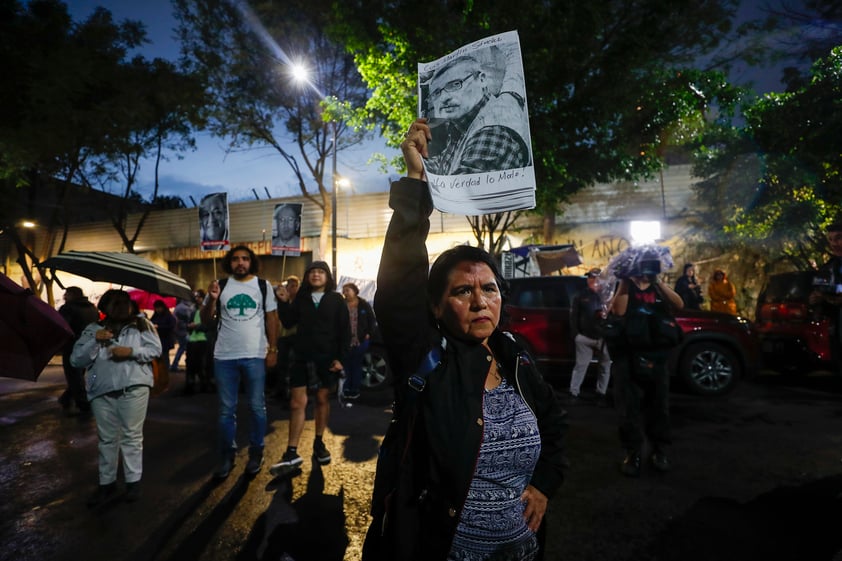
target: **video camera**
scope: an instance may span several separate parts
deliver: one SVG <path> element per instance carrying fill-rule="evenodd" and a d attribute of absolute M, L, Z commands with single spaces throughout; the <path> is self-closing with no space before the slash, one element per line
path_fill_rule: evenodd
<path fill-rule="evenodd" d="M 626 277 L 645 277 L 651 280 L 652 279 L 661 273 L 661 261 L 656 257 L 643 256 L 647 258 L 638 260 L 626 273 Z"/>

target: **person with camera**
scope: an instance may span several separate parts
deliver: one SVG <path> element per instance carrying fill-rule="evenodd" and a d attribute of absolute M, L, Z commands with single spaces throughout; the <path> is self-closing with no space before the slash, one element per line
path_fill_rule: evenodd
<path fill-rule="evenodd" d="M 684 308 L 681 297 L 660 280 L 661 262 L 656 259 L 641 259 L 627 270 L 618 274 L 620 279 L 609 309 L 616 316 L 625 318 L 625 332 L 610 348 L 614 386 L 615 407 L 619 415 L 619 431 L 621 443 L 625 450 L 625 457 L 620 467 L 622 475 L 638 478 L 641 472 L 641 457 L 645 440 L 649 440 L 651 446 L 650 465 L 659 472 L 667 472 L 672 468 L 666 451 L 670 443 L 669 392 L 669 376 L 666 366 L 670 348 L 657 340 L 657 336 L 649 331 L 658 323 L 652 319 L 669 321 L 673 311 Z M 673 328 L 679 329 L 672 318 Z"/>

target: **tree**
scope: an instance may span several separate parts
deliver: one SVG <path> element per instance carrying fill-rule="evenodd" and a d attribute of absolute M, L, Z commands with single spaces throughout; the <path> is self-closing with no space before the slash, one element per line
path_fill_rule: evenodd
<path fill-rule="evenodd" d="M 28 211 L 43 218 L 41 225 L 48 230 L 47 243 L 36 251 L 25 246 L 15 224 L 16 218 L 9 206 L 0 207 L 0 227 L 18 246 L 18 261 L 33 289 L 41 290 L 31 274 L 32 266 L 55 250 L 63 248 L 71 218 L 66 215 L 64 202 L 72 183 L 80 183 L 80 172 L 96 154 L 101 154 L 115 115 L 105 109 L 111 98 L 109 75 L 130 50 L 140 45 L 144 36 L 142 28 L 137 22 L 114 23 L 108 10 L 97 9 L 86 21 L 73 23 L 64 4 L 56 0 L 35 0 L 25 3 L 14 0 L 3 0 L 0 4 L 0 69 L 4 78 L 0 87 L 0 102 L 4 109 L 0 114 L 0 195 L 5 200 L 14 200 L 12 190 L 25 185 L 31 190 L 33 206 Z M 38 192 L 49 189 L 59 189 L 58 204 L 47 211 L 34 206 L 40 199 Z"/>
<path fill-rule="evenodd" d="M 160 165 L 168 153 L 178 154 L 186 150 L 196 149 L 192 134 L 193 128 L 203 123 L 200 111 L 205 98 L 200 82 L 192 76 L 179 72 L 171 62 L 162 59 L 146 60 L 138 56 L 126 64 L 121 64 L 112 75 L 114 95 L 108 110 L 117 115 L 102 151 L 82 172 L 85 183 L 96 183 L 104 190 L 109 190 L 112 185 L 119 185 L 121 195 L 111 213 L 112 223 L 128 252 L 134 252 L 134 246 L 153 207 L 146 205 L 133 233 L 128 232 L 128 215 L 135 205 L 131 204 L 136 193 L 136 178 L 144 160 L 154 158 L 154 183 L 152 192 L 148 198 L 149 203 L 162 202 L 158 195 Z"/>
<path fill-rule="evenodd" d="M 320 254 L 325 256 L 331 212 L 332 175 L 327 168 L 330 156 L 361 141 L 365 134 L 349 124 L 356 121 L 355 109 L 363 105 L 367 93 L 351 57 L 340 44 L 332 41 L 324 33 L 326 16 L 330 13 L 329 2 L 318 0 L 290 0 L 280 3 L 254 1 L 237 5 L 225 0 L 174 0 L 186 67 L 201 75 L 212 98 L 207 108 L 210 131 L 229 140 L 229 151 L 267 146 L 279 155 L 295 176 L 301 193 L 322 210 Z M 292 78 L 292 69 L 297 62 L 309 67 L 309 82 L 303 85 Z M 288 148 L 290 142 L 297 150 L 297 155 Z"/>
<path fill-rule="evenodd" d="M 810 65 L 815 61 L 828 55 L 832 49 L 842 43 L 842 4 L 837 0 L 778 0 L 768 4 L 765 11 L 766 17 L 758 21 L 748 24 L 749 29 L 763 37 L 773 38 L 763 42 L 767 58 L 774 62 L 783 61 L 789 62 L 782 70 L 787 89 L 793 91 L 807 84 L 810 80 Z"/>
<path fill-rule="evenodd" d="M 745 107 L 746 123 L 744 127 L 723 127 L 715 137 L 708 137 L 699 148 L 694 173 L 705 179 L 697 185 L 701 198 L 722 201 L 720 213 L 708 216 L 712 231 L 721 226 L 723 240 L 764 255 L 768 263 L 784 261 L 799 269 L 813 268 L 827 250 L 824 230 L 842 211 L 842 137 L 839 133 L 842 128 L 842 47 L 837 47 L 813 65 L 809 82 L 795 91 L 768 94 Z"/>
<path fill-rule="evenodd" d="M 728 36 L 737 3 L 731 0 L 686 1 L 654 0 L 599 0 L 591 2 L 522 2 L 515 8 L 505 0 L 481 2 L 414 2 L 400 0 L 383 5 L 373 0 L 350 0 L 336 3 L 333 32 L 346 43 L 373 93 L 366 107 L 392 145 L 397 145 L 415 115 L 416 62 L 435 59 L 470 41 L 512 29 L 518 29 L 523 52 L 538 189 L 538 210 L 545 215 L 545 238 L 551 239 L 557 206 L 579 190 L 599 182 L 639 179 L 653 173 L 663 165 L 663 147 L 679 121 L 698 121 L 722 96 L 734 96 L 721 74 L 692 70 L 692 62 L 712 51 Z M 436 22 L 431 27 L 418 22 Z"/>

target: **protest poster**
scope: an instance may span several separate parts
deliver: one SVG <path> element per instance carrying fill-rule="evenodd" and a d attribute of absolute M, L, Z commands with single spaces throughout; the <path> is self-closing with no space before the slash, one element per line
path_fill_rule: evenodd
<path fill-rule="evenodd" d="M 509 31 L 468 44 L 434 61 L 418 65 L 418 115 L 427 118 L 433 140 L 429 144 L 429 157 L 423 162 L 434 205 L 439 211 L 457 214 L 477 215 L 533 208 L 535 204 L 535 178 L 524 74 L 519 39 L 517 31 Z"/>
<path fill-rule="evenodd" d="M 202 251 L 221 250 L 226 250 L 230 249 L 229 234 L 229 211 L 226 192 L 206 195 L 201 200 L 199 206 L 199 218 L 200 246 Z"/>
<path fill-rule="evenodd" d="M 299 256 L 301 251 L 301 238 L 300 231 L 301 225 L 302 203 L 282 203 L 275 206 L 273 214 L 271 254 L 274 255 Z"/>

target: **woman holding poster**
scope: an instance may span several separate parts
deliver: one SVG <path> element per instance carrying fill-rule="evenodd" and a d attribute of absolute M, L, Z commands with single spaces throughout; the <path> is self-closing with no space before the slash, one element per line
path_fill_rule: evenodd
<path fill-rule="evenodd" d="M 422 162 L 431 135 L 426 119 L 415 121 L 401 146 L 407 167 L 407 176 L 392 184 L 389 205 L 394 210 L 385 239 L 374 303 L 396 390 L 393 419 L 380 448 L 372 498 L 372 523 L 364 544 L 363 561 L 534 561 L 540 554 L 539 534 L 550 498 L 562 483 L 564 466 L 563 437 L 566 427 L 563 411 L 555 397 L 553 388 L 543 380 L 525 349 L 497 328 L 508 289 L 492 256 L 480 248 L 459 245 L 440 254 L 430 267 L 426 242 L 433 206 Z"/>

